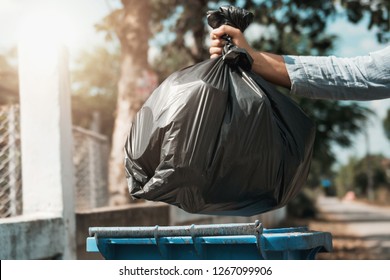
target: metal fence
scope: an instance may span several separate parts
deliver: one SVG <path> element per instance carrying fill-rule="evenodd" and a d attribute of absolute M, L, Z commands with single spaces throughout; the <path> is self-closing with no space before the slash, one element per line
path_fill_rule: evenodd
<path fill-rule="evenodd" d="M 108 137 L 83 128 L 74 126 L 73 129 L 73 140 L 74 148 L 73 157 L 75 176 L 75 180 L 76 210 L 84 210 L 107 205 L 108 201 L 107 175 L 108 171 L 109 147 Z M 22 214 L 22 175 L 19 116 L 19 105 L 11 106 L 0 106 L 0 218 L 5 218 Z"/>
<path fill-rule="evenodd" d="M 19 118 L 19 108 L 16 104 L 12 106 L 0 106 L 0 217 L 7 217 L 20 215 L 22 211 L 22 183 L 21 162 Z"/>
<path fill-rule="evenodd" d="M 108 182 L 107 176 L 108 168 L 109 146 L 107 137 L 89 130 L 79 127 L 74 126 L 73 131 L 74 151 L 73 156 L 76 184 L 76 210 L 83 210 L 90 209 L 107 205 L 108 201 L 108 190 L 107 186 Z"/>

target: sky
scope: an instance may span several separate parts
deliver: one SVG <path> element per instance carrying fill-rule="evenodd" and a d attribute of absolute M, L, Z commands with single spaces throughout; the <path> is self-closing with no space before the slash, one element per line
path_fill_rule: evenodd
<path fill-rule="evenodd" d="M 30 24 L 29 19 L 31 14 L 40 14 L 45 11 L 55 11 L 65 24 L 64 31 L 68 32 L 68 43 L 71 60 L 75 60 L 78 54 L 82 50 L 89 50 L 99 44 L 104 44 L 104 35 L 95 31 L 94 25 L 98 22 L 112 10 L 120 6 L 120 0 L 0 0 L 0 54 L 17 45 L 21 28 Z M 347 22 L 345 17 L 339 16 L 328 25 L 328 32 L 338 35 L 339 37 L 336 43 L 336 47 L 333 53 L 334 55 L 348 57 L 366 54 L 384 47 L 377 43 L 374 33 L 367 30 L 367 20 L 355 25 Z M 360 104 L 372 109 L 377 113 L 376 117 L 372 119 L 368 127 L 369 143 L 369 153 L 382 153 L 390 158 L 390 141 L 385 138 L 384 132 L 382 126 L 382 120 L 385 116 L 386 112 L 390 107 L 390 99 L 377 101 L 365 102 Z M 363 134 L 356 137 L 354 146 L 349 149 L 343 149 L 339 147 L 333 147 L 340 164 L 345 164 L 350 156 L 355 156 L 359 157 L 364 156 L 367 150 L 365 138 Z M 152 48 L 151 52 L 156 52 Z"/>
<path fill-rule="evenodd" d="M 95 31 L 94 25 L 97 23 L 113 9 L 119 6 L 119 0 L 0 0 L 0 52 L 4 51 L 17 45 L 18 40 L 20 36 L 21 30 L 31 16 L 29 15 L 38 15 L 53 12 L 66 25 L 65 29 L 71 34 L 66 42 L 70 50 L 71 55 L 76 56 L 81 49 L 87 49 L 100 43 L 104 42 L 104 35 Z"/>

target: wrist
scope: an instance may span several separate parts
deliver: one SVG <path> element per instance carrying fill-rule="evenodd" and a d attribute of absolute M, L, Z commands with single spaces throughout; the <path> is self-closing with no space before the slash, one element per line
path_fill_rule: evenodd
<path fill-rule="evenodd" d="M 254 51 L 251 53 L 250 51 L 249 53 L 253 59 L 252 70 L 256 74 L 273 83 L 287 88 L 291 88 L 291 82 L 282 56 L 274 54 L 261 51 Z"/>

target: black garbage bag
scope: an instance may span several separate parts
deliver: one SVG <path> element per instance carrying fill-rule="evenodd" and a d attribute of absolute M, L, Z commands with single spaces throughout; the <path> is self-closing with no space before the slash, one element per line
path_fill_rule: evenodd
<path fill-rule="evenodd" d="M 191 213 L 215 214 L 249 216 L 265 212 L 283 206 L 299 192 L 306 180 L 311 160 L 315 131 L 314 124 L 293 101 L 279 92 L 270 84 L 250 71 L 251 59 L 245 51 L 236 47 L 229 42 L 225 48 L 223 56 L 196 64 L 172 74 L 155 90 L 137 114 L 125 146 L 125 165 L 130 193 L 133 198 L 165 202 L 179 207 Z M 252 16 L 244 10 L 231 7 L 209 13 L 209 21 L 214 28 L 222 24 L 229 24 L 243 30 L 248 26 Z"/>

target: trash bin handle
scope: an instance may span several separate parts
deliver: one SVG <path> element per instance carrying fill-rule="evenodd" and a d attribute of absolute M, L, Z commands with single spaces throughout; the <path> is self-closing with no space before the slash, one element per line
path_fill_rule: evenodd
<path fill-rule="evenodd" d="M 203 236 L 226 236 L 233 235 L 231 236 L 244 235 L 253 235 L 258 236 L 263 233 L 263 226 L 257 219 L 254 223 L 240 223 L 234 224 L 212 225 L 201 225 L 181 226 L 165 226 L 143 227 L 91 227 L 89 230 L 89 235 L 101 238 L 154 238 L 180 236 L 190 236 L 193 238 Z"/>

